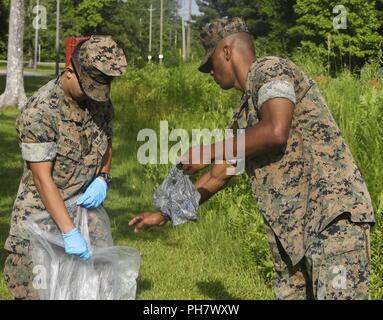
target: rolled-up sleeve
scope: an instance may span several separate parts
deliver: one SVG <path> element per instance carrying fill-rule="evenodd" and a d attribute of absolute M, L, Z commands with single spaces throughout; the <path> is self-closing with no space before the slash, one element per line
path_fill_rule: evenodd
<path fill-rule="evenodd" d="M 39 106 L 28 106 L 22 110 L 16 121 L 16 128 L 18 133 L 22 156 L 25 161 L 36 162 L 51 161 L 55 159 L 57 153 L 56 134 L 53 121 L 49 111 Z"/>
<path fill-rule="evenodd" d="M 282 80 L 274 80 L 265 84 L 259 89 L 258 96 L 258 101 L 257 103 L 259 108 L 267 101 L 274 98 L 285 98 L 291 101 L 295 106 L 296 102 L 296 98 L 295 93 L 294 86 L 291 82 Z"/>
<path fill-rule="evenodd" d="M 51 161 L 56 157 L 57 151 L 57 146 L 55 142 L 48 142 L 44 143 L 21 143 L 22 158 L 26 161 L 33 162 Z"/>
<path fill-rule="evenodd" d="M 261 60 L 250 75 L 248 86 L 253 95 L 253 99 L 252 100 L 257 111 L 260 111 L 264 103 L 275 98 L 282 98 L 287 99 L 292 102 L 294 106 L 297 104 L 297 85 L 295 81 L 296 77 L 296 70 L 293 64 L 289 60 L 275 57 L 270 57 Z"/>

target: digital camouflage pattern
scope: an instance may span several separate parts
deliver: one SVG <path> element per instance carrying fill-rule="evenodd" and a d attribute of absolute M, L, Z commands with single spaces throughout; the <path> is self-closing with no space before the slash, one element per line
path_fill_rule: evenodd
<path fill-rule="evenodd" d="M 61 82 L 58 78 L 51 81 L 32 96 L 28 103 L 18 117 L 16 125 L 21 145 L 24 161 L 34 161 L 55 160 L 52 175 L 55 182 L 65 200 L 82 191 L 94 178 L 101 166 L 101 162 L 112 136 L 112 126 L 113 108 L 111 102 L 101 103 L 90 100 L 86 100 L 83 106 L 65 95 L 62 89 Z M 28 215 L 45 210 L 33 181 L 31 171 L 25 166 L 24 171 L 12 214 L 10 235 L 22 240 L 27 239 L 22 223 Z M 11 244 L 7 241 L 6 249 L 13 251 Z"/>
<path fill-rule="evenodd" d="M 296 98 L 294 86 L 292 83 L 285 81 L 278 80 L 274 80 L 270 82 L 263 85 L 260 89 L 258 93 L 258 105 L 260 106 L 266 101 L 275 97 L 282 97 L 288 99 L 295 105 L 296 103 Z"/>
<path fill-rule="evenodd" d="M 40 251 L 37 251 L 37 257 L 35 257 L 33 249 L 36 244 L 33 240 L 29 246 L 28 254 L 19 254 L 13 253 L 9 255 L 5 263 L 4 276 L 5 280 L 10 291 L 16 299 L 21 299 L 34 300 L 39 298 L 38 287 L 33 286 L 35 276 L 37 279 L 43 275 L 41 268 L 37 268 L 34 273 L 34 258 L 42 258 L 39 255 Z M 91 247 L 103 248 L 104 247 L 109 247 L 113 245 L 113 241 L 111 236 L 109 218 L 102 207 L 92 210 L 88 210 L 83 208 L 79 208 L 76 204 L 77 199 L 81 196 L 81 194 L 67 200 L 65 204 L 68 214 L 77 226 L 79 222 L 79 216 L 82 210 L 86 210 L 87 224 L 89 232 L 89 239 Z M 62 234 L 61 232 L 47 211 L 41 211 L 31 216 L 41 231 L 50 233 L 53 236 Z M 39 242 L 37 246 L 41 245 Z"/>
<path fill-rule="evenodd" d="M 19 254 L 9 254 L 5 262 L 3 274 L 5 281 L 10 292 L 11 292 L 15 299 L 38 300 L 39 296 L 38 292 L 34 289 L 33 284 L 33 263 L 31 258 L 29 255 Z"/>
<path fill-rule="evenodd" d="M 84 191 L 88 185 L 96 176 L 101 167 L 103 157 L 112 138 L 112 129 L 113 107 L 110 100 L 103 103 L 94 101 L 89 99 L 80 104 L 65 95 L 61 83 L 60 76 L 58 78 L 49 82 L 33 95 L 19 115 L 16 121 L 16 125 L 22 151 L 23 159 L 27 161 L 53 161 L 52 177 L 64 200 Z M 24 225 L 26 218 L 32 214 L 42 212 L 45 208 L 34 183 L 31 170 L 25 165 L 18 192 L 14 205 L 11 220 L 11 228 L 5 247 L 9 251 L 21 254 L 28 254 L 29 240 Z"/>
<path fill-rule="evenodd" d="M 248 32 L 248 29 L 244 21 L 240 18 L 237 17 L 232 19 L 224 18 L 216 20 L 214 23 L 207 24 L 205 27 L 203 27 L 200 33 L 200 40 L 205 50 L 205 54 L 201 64 L 199 68 L 199 71 L 206 73 L 210 72 L 210 67 L 208 63 L 210 58 L 214 52 L 217 45 L 219 41 L 228 36 L 235 33 L 242 32 Z"/>
<path fill-rule="evenodd" d="M 22 156 L 25 161 L 24 170 L 12 212 L 10 232 L 5 244 L 5 249 L 12 253 L 9 257 L 5 272 L 7 284 L 16 297 L 25 298 L 32 298 L 35 294 L 28 289 L 32 285 L 25 279 L 30 279 L 30 254 L 31 246 L 25 226 L 25 221 L 29 216 L 44 212 L 45 208 L 34 183 L 31 171 L 28 167 L 26 162 L 53 161 L 52 177 L 64 200 L 68 199 L 83 192 L 94 179 L 100 170 L 103 157 L 111 143 L 112 133 L 113 106 L 109 98 L 110 84 L 113 78 L 122 74 L 126 69 L 126 61 L 123 51 L 117 45 L 110 36 L 93 36 L 84 42 L 79 51 L 75 50 L 76 56 L 71 58 L 82 88 L 90 99 L 80 103 L 75 101 L 64 94 L 60 77 L 47 83 L 30 98 L 16 120 L 16 126 L 22 152 Z M 89 225 L 95 234 L 101 235 L 96 219 L 89 213 Z M 54 222 L 49 216 L 48 222 L 55 226 Z M 20 293 L 24 289 L 24 296 Z M 70 211 L 69 215 L 74 217 Z"/>
<path fill-rule="evenodd" d="M 109 99 L 110 91 L 110 83 L 114 77 L 122 75 L 125 71 L 127 67 L 127 62 L 123 51 L 112 38 L 111 36 L 102 36 L 94 35 L 87 40 L 79 44 L 78 48 L 75 49 L 72 59 L 72 62 L 77 73 L 83 90 L 91 99 L 98 101 L 106 101 Z"/>
<path fill-rule="evenodd" d="M 288 60 L 275 57 L 262 57 L 254 62 L 248 74 L 247 87 L 239 107 L 235 113 L 230 127 L 244 129 L 255 125 L 260 119 L 260 109 L 266 100 L 277 97 L 283 97 L 295 102 L 294 113 L 286 148 L 281 154 L 267 154 L 246 160 L 246 170 L 250 178 L 253 192 L 262 213 L 294 265 L 300 261 L 319 233 L 344 211 L 350 213 L 352 222 L 375 222 L 370 197 L 365 183 L 347 145 L 341 135 L 340 131 L 314 81 L 306 76 L 295 64 Z M 274 84 L 267 90 L 263 89 L 271 84 Z M 293 93 L 289 87 L 294 89 Z"/>
<path fill-rule="evenodd" d="M 313 299 L 323 300 L 356 299 L 365 300 L 369 298 L 370 251 L 370 226 L 366 224 L 361 224 L 350 222 L 348 215 L 344 214 L 334 220 L 315 240 L 308 248 L 303 259 L 294 267 L 271 228 L 266 225 L 270 247 L 276 272 L 276 278 L 274 286 L 277 299 L 292 299 L 296 300 Z"/>

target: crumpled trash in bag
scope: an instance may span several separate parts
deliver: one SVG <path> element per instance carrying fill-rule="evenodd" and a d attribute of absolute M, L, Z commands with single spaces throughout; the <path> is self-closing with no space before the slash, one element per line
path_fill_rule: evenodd
<path fill-rule="evenodd" d="M 65 202 L 69 215 L 74 218 L 75 226 L 79 228 L 87 243 L 92 255 L 91 260 L 83 261 L 76 256 L 65 254 L 62 235 L 54 221 L 46 211 L 30 216 L 25 223 L 30 235 L 31 245 L 31 253 L 34 267 L 33 271 L 35 275 L 33 283 L 34 287 L 39 293 L 41 300 L 106 300 L 135 299 L 137 284 L 137 280 L 140 264 L 140 258 L 138 250 L 133 248 L 120 246 L 113 246 L 109 218 L 102 206 L 91 210 L 75 205 L 79 195 Z"/>
<path fill-rule="evenodd" d="M 182 170 L 178 169 L 177 167 L 173 167 L 170 171 L 168 176 L 156 190 L 154 193 L 153 198 L 155 207 L 170 219 L 174 225 L 179 225 L 189 221 L 194 221 L 198 219 L 197 212 L 201 196 L 193 184 L 188 176 L 184 174 Z"/>

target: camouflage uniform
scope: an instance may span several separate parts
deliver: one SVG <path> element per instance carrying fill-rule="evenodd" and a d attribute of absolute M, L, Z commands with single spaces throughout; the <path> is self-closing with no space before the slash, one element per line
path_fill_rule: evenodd
<path fill-rule="evenodd" d="M 60 76 L 39 89 L 29 100 L 17 118 L 16 125 L 22 152 L 22 156 L 25 161 L 24 170 L 12 212 L 10 232 L 5 244 L 5 249 L 11 253 L 6 260 L 4 274 L 8 287 L 16 298 L 34 299 L 38 296 L 31 286 L 32 271 L 32 264 L 30 256 L 30 244 L 24 222 L 32 214 L 41 213 L 45 208 L 34 183 L 31 170 L 27 167 L 27 162 L 53 161 L 52 177 L 63 199 L 66 200 L 84 191 L 97 175 L 102 165 L 102 159 L 112 139 L 112 129 L 113 107 L 109 98 L 110 82 L 117 73 L 121 74 L 126 68 L 126 61 L 122 50 L 118 48 L 111 37 L 101 36 L 92 36 L 89 40 L 85 41 L 76 53 L 82 57 L 87 57 L 86 63 L 72 59 L 72 63 L 78 76 L 82 88 L 89 98 L 82 102 L 78 102 L 65 95 Z M 103 69 L 99 71 L 99 65 L 97 61 L 103 61 Z M 108 66 L 112 72 L 107 72 Z"/>
<path fill-rule="evenodd" d="M 260 109 L 265 101 L 274 98 L 286 98 L 294 104 L 294 113 L 286 147 L 283 152 L 265 154 L 246 160 L 246 171 L 250 178 L 252 189 L 269 231 L 269 240 L 277 273 L 276 290 L 277 298 L 368 298 L 369 254 L 369 228 L 375 221 L 370 197 L 365 183 L 346 143 L 322 96 L 316 83 L 302 72 L 295 64 L 288 60 L 275 57 L 261 57 L 252 64 L 247 77 L 246 88 L 239 107 L 234 114 L 230 127 L 234 129 L 245 129 L 257 124 L 260 119 Z M 346 274 L 346 285 L 340 286 L 332 279 L 337 276 L 337 272 Z M 226 24 L 244 25 L 237 18 L 232 21 L 224 19 Z M 206 59 L 199 69 L 208 72 Z M 312 295 L 308 294 L 310 286 L 314 286 Z M 236 32 L 248 29 L 239 27 Z M 217 41 L 216 31 L 212 37 Z M 340 215 L 344 219 L 336 220 Z"/>

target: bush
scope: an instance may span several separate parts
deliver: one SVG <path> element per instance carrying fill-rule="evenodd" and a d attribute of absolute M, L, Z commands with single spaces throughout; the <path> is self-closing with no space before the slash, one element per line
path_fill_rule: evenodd
<path fill-rule="evenodd" d="M 338 70 L 345 64 L 359 67 L 369 60 L 381 53 L 383 38 L 379 33 L 380 24 L 378 19 L 374 1 L 345 0 L 340 2 L 333 0 L 297 0 L 295 7 L 295 12 L 297 15 L 297 20 L 295 25 L 289 29 L 288 34 L 301 40 L 301 44 L 306 52 L 317 51 L 325 61 L 330 54 L 330 62 L 333 69 Z M 341 4 L 346 10 L 347 24 L 344 29 L 335 29 L 333 25 L 334 18 L 338 15 L 333 13 L 333 8 Z"/>

